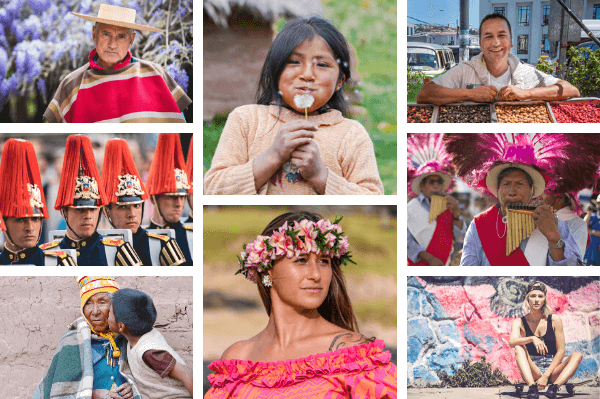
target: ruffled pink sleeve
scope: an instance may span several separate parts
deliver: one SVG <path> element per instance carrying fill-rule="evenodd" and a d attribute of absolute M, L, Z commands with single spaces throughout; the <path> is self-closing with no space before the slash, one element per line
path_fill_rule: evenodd
<path fill-rule="evenodd" d="M 397 383 L 396 366 L 390 362 L 390 352 L 383 352 L 384 344 L 380 339 L 366 344 L 340 349 L 334 352 L 314 355 L 299 359 L 275 362 L 254 362 L 234 359 L 225 361 L 218 360 L 210 364 L 209 368 L 215 372 L 207 377 L 212 385 L 205 398 L 221 399 L 234 397 L 255 398 L 284 397 L 290 399 L 305 398 L 310 391 L 310 398 L 330 398 L 334 399 L 349 398 L 368 399 L 382 398 L 397 399 Z"/>

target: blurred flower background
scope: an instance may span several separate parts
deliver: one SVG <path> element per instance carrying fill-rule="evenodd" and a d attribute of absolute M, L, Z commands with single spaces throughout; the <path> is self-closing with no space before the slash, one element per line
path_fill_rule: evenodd
<path fill-rule="evenodd" d="M 138 31 L 131 50 L 134 57 L 159 64 L 170 74 L 192 99 L 193 35 L 193 15 L 192 0 L 106 0 L 100 1 L 76 0 L 0 0 L 0 122 L 42 122 L 42 115 L 63 78 L 76 69 L 88 62 L 88 54 L 94 47 L 92 36 L 93 22 L 73 16 L 70 11 L 95 16 L 101 3 L 136 9 L 136 23 L 157 27 L 165 31 L 155 33 Z M 192 107 L 189 107 L 185 115 L 188 122 L 192 122 Z"/>

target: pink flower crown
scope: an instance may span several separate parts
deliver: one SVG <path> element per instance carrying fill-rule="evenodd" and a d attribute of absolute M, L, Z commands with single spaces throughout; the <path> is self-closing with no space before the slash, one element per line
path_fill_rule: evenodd
<path fill-rule="evenodd" d="M 290 258 L 298 257 L 302 254 L 313 253 L 318 254 L 322 253 L 340 259 L 345 266 L 349 262 L 355 264 L 348 250 L 349 244 L 347 237 L 343 235 L 342 228 L 337 224 L 343 217 L 339 217 L 332 223 L 325 218 L 315 222 L 305 219 L 298 221 L 294 221 L 292 226 L 286 221 L 278 230 L 274 230 L 271 236 L 258 235 L 254 241 L 243 246 L 244 251 L 238 257 L 240 268 L 235 274 L 242 274 L 248 279 L 254 282 L 258 272 L 263 272 L 272 267 L 275 260 L 283 256 Z"/>

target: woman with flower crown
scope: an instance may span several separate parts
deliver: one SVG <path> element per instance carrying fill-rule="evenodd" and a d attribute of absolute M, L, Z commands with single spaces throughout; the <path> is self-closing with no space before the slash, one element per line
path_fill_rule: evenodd
<path fill-rule="evenodd" d="M 215 373 L 208 376 L 212 386 L 205 398 L 228 398 L 232 397 L 259 398 L 331 398 L 397 398 L 396 366 L 390 362 L 390 352 L 383 352 L 384 344 L 381 340 L 365 337 L 359 332 L 340 266 L 352 263 L 348 240 L 338 223 L 341 219 L 331 222 L 307 211 L 282 214 L 273 220 L 253 242 L 246 244 L 239 258 L 240 268 L 238 272 L 257 284 L 259 293 L 269 317 L 268 323 L 264 330 L 252 338 L 232 344 L 219 359 L 208 366 Z"/>

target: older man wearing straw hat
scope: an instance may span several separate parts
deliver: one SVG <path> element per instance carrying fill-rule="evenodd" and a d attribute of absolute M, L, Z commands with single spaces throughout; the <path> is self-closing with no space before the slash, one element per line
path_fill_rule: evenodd
<path fill-rule="evenodd" d="M 129 50 L 136 36 L 134 30 L 160 32 L 161 29 L 135 23 L 136 10 L 132 9 L 101 4 L 97 16 L 93 16 L 71 13 L 77 17 L 96 22 L 93 28 L 93 40 L 96 46 L 89 54 L 89 62 L 67 76 L 61 83 L 44 114 L 44 118 L 50 122 L 86 123 L 99 122 L 147 122 L 170 123 L 185 122 L 182 112 L 193 102 L 162 67 L 154 63 L 134 58 Z"/>

